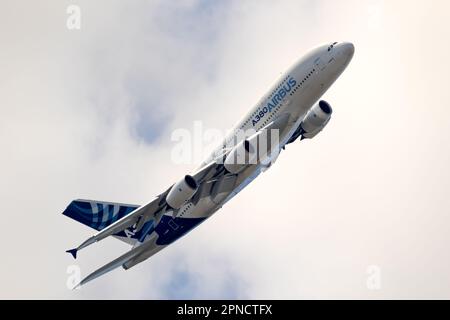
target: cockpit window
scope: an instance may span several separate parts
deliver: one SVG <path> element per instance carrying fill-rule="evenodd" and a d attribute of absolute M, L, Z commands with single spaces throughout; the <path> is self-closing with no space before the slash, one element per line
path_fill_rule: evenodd
<path fill-rule="evenodd" d="M 333 47 L 339 42 L 335 42 L 328 47 L 328 51 L 332 51 L 330 50 L 333 49 Z"/>

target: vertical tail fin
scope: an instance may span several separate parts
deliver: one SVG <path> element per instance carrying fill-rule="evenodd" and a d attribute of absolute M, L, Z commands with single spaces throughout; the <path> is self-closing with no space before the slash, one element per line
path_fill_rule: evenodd
<path fill-rule="evenodd" d="M 63 215 L 75 220 L 98 231 L 99 231 L 132 212 L 132 211 L 141 206 L 137 205 L 108 202 L 103 202 L 92 200 L 84 200 L 78 199 L 71 202 L 67 208 L 63 211 Z M 136 233 L 131 230 L 125 229 L 125 230 L 113 236 L 131 245 L 134 245 L 141 234 Z M 77 249 L 66 250 L 76 259 Z"/>

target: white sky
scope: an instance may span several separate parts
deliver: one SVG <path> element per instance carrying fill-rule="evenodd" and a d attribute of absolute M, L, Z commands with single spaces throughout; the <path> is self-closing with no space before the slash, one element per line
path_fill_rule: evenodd
<path fill-rule="evenodd" d="M 3 1 L 0 17 L 0 140 L 2 159 L 0 170 L 1 231 L 0 298 L 324 298 L 450 298 L 450 254 L 448 248 L 450 215 L 450 134 L 449 45 L 448 1 L 226 1 L 220 2 L 182 1 L 172 5 L 165 1 L 48 1 Z M 326 41 L 352 41 L 357 49 L 352 63 L 324 97 L 334 108 L 333 118 L 325 130 L 314 139 L 289 145 L 276 164 L 204 224 L 179 241 L 130 271 L 117 270 L 74 292 L 66 289 L 67 267 L 75 263 L 64 251 L 88 237 L 93 231 L 59 214 L 72 199 L 85 198 L 142 204 L 162 191 L 197 164 L 181 166 L 170 163 L 171 133 L 175 128 L 192 128 L 194 120 L 202 120 L 205 127 L 227 130 L 246 112 L 289 65 L 309 49 Z M 77 261 L 84 276 L 129 248 L 113 238 L 83 251 Z M 69 31 L 66 27 L 66 8 L 71 3 L 81 7 L 81 30 Z M 367 268 L 374 265 L 381 269 L 381 289 L 369 291 Z"/>

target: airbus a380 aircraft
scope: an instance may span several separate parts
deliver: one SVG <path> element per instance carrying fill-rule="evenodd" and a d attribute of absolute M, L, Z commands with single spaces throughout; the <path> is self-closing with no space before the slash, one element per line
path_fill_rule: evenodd
<path fill-rule="evenodd" d="M 354 44 L 334 42 L 314 49 L 295 63 L 257 104 L 234 128 L 217 150 L 191 174 L 186 176 L 144 206 L 86 200 L 73 200 L 63 214 L 99 231 L 74 249 L 68 250 L 75 258 L 79 250 L 110 236 L 123 240 L 133 246 L 131 250 L 87 276 L 77 285 L 82 285 L 99 276 L 120 266 L 128 269 L 147 259 L 197 226 L 212 215 L 261 173 L 267 165 L 266 160 L 278 155 L 280 149 L 300 138 L 312 138 L 324 128 L 330 119 L 333 110 L 327 102 L 322 100 L 316 103 L 347 67 L 354 54 Z M 259 146 L 263 139 L 271 141 L 266 149 Z M 253 132 L 246 135 L 241 132 Z M 275 135 L 277 142 L 273 144 Z"/>

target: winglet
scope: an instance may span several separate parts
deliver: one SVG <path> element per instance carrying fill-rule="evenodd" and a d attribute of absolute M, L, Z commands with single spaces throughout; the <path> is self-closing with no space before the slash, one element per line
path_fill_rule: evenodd
<path fill-rule="evenodd" d="M 66 252 L 71 254 L 72 255 L 75 260 L 77 256 L 77 254 L 78 249 L 77 248 L 73 248 L 75 249 L 66 250 Z"/>
<path fill-rule="evenodd" d="M 81 287 L 81 282 L 77 284 L 70 290 L 74 290 L 82 288 Z"/>

